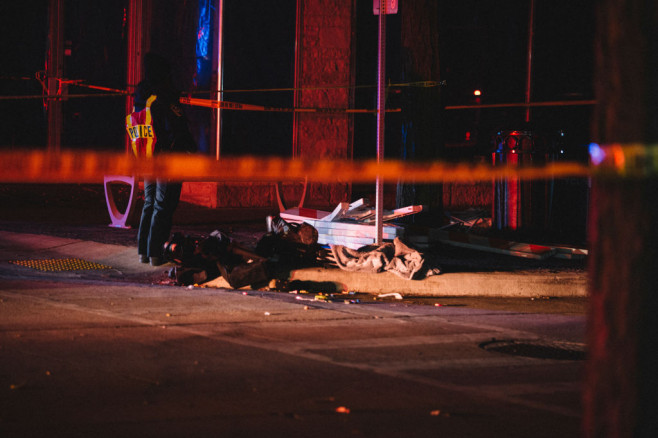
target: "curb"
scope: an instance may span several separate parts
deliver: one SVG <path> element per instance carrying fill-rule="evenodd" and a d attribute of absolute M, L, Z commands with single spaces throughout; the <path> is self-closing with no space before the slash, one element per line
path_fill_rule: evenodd
<path fill-rule="evenodd" d="M 291 280 L 323 282 L 338 282 L 345 291 L 372 293 L 396 293 L 409 296 L 443 297 L 450 296 L 529 297 L 545 296 L 556 297 L 587 297 L 587 276 L 585 272 L 542 272 L 526 271 L 504 272 L 470 272 L 444 273 L 421 280 L 405 280 L 389 272 L 375 273 L 350 272 L 337 269 L 308 268 L 292 271 Z"/>

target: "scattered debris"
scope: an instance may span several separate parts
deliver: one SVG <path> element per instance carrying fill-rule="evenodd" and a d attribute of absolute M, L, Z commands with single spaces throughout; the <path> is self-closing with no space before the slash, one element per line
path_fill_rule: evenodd
<path fill-rule="evenodd" d="M 440 229 L 454 228 L 465 229 L 469 231 L 475 228 L 484 227 L 490 227 L 492 222 L 491 218 L 486 216 L 490 213 L 486 210 L 475 208 L 470 208 L 466 210 L 457 212 L 445 211 L 445 214 L 449 221 L 449 223 Z"/>
<path fill-rule="evenodd" d="M 589 254 L 587 249 L 555 245 L 543 245 L 512 241 L 494 237 L 480 235 L 468 232 L 442 229 L 429 229 L 426 234 L 409 236 L 408 240 L 413 244 L 419 247 L 425 247 L 438 242 L 453 246 L 525 258 L 542 260 L 548 258 L 571 259 L 583 259 Z"/>
<path fill-rule="evenodd" d="M 377 248 L 368 247 L 374 243 L 374 209 L 365 198 L 349 204 L 343 201 L 331 212 L 298 207 L 281 212 L 280 216 L 268 216 L 266 220 L 267 232 L 257 243 L 255 249 L 249 249 L 238 244 L 222 231 L 215 230 L 208 236 L 193 236 L 174 233 L 164 247 L 165 260 L 176 263 L 167 276 L 177 284 L 191 288 L 208 282 L 221 276 L 231 288 L 238 289 L 248 286 L 256 288 L 269 286 L 269 290 L 290 291 L 311 291 L 322 294 L 343 293 L 342 286 L 334 282 L 307 282 L 300 284 L 286 280 L 291 270 L 304 267 L 324 265 L 335 262 L 341 269 L 355 271 L 390 271 L 405 279 L 422 278 L 440 273 L 440 269 L 435 267 L 426 268 L 423 255 L 405 245 L 399 237 L 404 233 L 404 227 L 389 225 L 383 227 L 384 239 L 394 240 Z M 422 206 L 410 206 L 384 213 L 384 221 L 390 220 L 422 211 Z M 323 248 L 323 244 L 331 244 L 331 252 Z"/>
<path fill-rule="evenodd" d="M 375 209 L 367 199 L 362 198 L 350 204 L 342 202 L 332 212 L 300 207 L 291 208 L 280 213 L 281 218 L 292 223 L 305 223 L 313 226 L 318 231 L 318 243 L 325 245 L 341 245 L 352 249 L 356 249 L 376 243 L 375 234 Z M 423 206 L 409 206 L 391 211 L 387 210 L 383 212 L 382 221 L 387 222 L 401 217 L 418 213 L 423 210 Z M 404 236 L 404 227 L 388 224 L 382 228 L 383 239 L 390 240 Z"/>
<path fill-rule="evenodd" d="M 267 233 L 259 240 L 253 249 L 242 246 L 222 231 L 216 230 L 206 236 L 190 236 L 175 232 L 165 246 L 165 258 L 176 264 L 169 272 L 169 278 L 177 284 L 190 287 L 203 287 L 210 281 L 220 277 L 220 282 L 233 289 L 250 288 L 281 291 L 297 294 L 311 293 L 314 301 L 341 301 L 347 304 L 357 304 L 362 301 L 343 297 L 345 285 L 329 281 L 289 281 L 291 271 L 306 267 L 331 265 L 347 271 L 376 273 L 387 271 L 407 280 L 418 280 L 443 273 L 429 253 L 428 259 L 415 248 L 436 242 L 528 258 L 542 259 L 548 257 L 575 258 L 587 256 L 586 250 L 561 246 L 546 246 L 509 241 L 465 232 L 485 223 L 482 212 L 474 211 L 464 218 L 452 215 L 450 226 L 405 236 L 405 227 L 388 223 L 383 226 L 383 237 L 386 243 L 375 245 L 374 209 L 366 198 L 351 203 L 341 202 L 330 212 L 300 206 L 282 211 L 279 216 L 267 216 L 266 221 Z M 423 206 L 411 206 L 384 212 L 384 221 L 422 212 Z M 454 225 L 459 231 L 445 229 Z"/>
<path fill-rule="evenodd" d="M 439 268 L 428 269 L 425 265 L 425 259 L 421 253 L 405 245 L 397 236 L 392 243 L 385 243 L 377 247 L 363 247 L 357 250 L 341 245 L 331 245 L 332 253 L 337 264 L 341 269 L 356 272 L 372 272 L 377 273 L 385 271 L 391 272 L 402 278 L 409 280 L 423 278 L 431 271 L 433 276 Z"/>
<path fill-rule="evenodd" d="M 402 295 L 398 293 L 387 293 L 385 294 L 381 294 L 377 295 L 377 298 L 383 298 L 392 297 L 396 299 L 401 300 L 403 299 Z"/>
<path fill-rule="evenodd" d="M 543 259 L 555 255 L 555 250 L 548 246 L 515 242 L 497 238 L 477 235 L 469 233 L 456 231 L 449 231 L 437 229 L 433 229 L 428 232 L 427 236 L 416 236 L 411 239 L 412 243 L 419 245 L 435 242 L 439 242 L 454 246 L 526 258 L 539 259 Z"/>
<path fill-rule="evenodd" d="M 320 247 L 317 243 L 317 231 L 307 224 L 289 224 L 279 218 L 271 218 L 267 221 L 271 231 L 261 238 L 255 250 L 248 249 L 236 243 L 226 234 L 218 230 L 213 231 L 208 237 L 197 237 L 175 233 L 165 245 L 165 258 L 177 264 L 169 271 L 169 276 L 179 285 L 196 285 L 222 276 L 234 290 L 247 286 L 258 287 L 268 284 L 278 271 L 316 264 Z"/>

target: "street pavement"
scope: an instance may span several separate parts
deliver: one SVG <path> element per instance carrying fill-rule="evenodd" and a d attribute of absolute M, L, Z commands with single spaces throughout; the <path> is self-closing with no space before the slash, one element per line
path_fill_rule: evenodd
<path fill-rule="evenodd" d="M 184 287 L 161 284 L 169 267 L 136 263 L 135 247 L 48 235 L 0 231 L 0 436 L 255 437 L 359 436 L 372 437 L 532 437 L 579 436 L 581 417 L 581 384 L 584 370 L 586 306 L 585 297 L 505 294 L 503 290 L 477 296 L 406 293 L 383 298 L 381 292 L 398 291 L 389 273 L 371 274 L 390 278 L 373 282 L 369 293 L 350 290 L 318 301 L 313 293 L 290 293 L 262 290 L 233 290 L 225 286 Z M 77 257 L 108 267 L 68 271 L 43 271 L 9 262 Z M 341 270 L 321 270 L 335 281 L 347 284 Z M 500 272 L 500 276 L 526 276 L 530 273 Z"/>
<path fill-rule="evenodd" d="M 384 299 L 350 304 L 314 300 L 312 296 L 274 292 L 175 287 L 57 275 L 14 278 L 2 274 L 0 293 L 0 436 L 251 437 L 363 436 L 372 437 L 578 437 L 581 413 L 580 397 L 583 366 L 585 317 L 582 312 L 573 314 L 493 310 L 454 298 L 440 306 Z"/>
<path fill-rule="evenodd" d="M 81 214 L 66 221 L 48 219 L 47 214 L 22 222 L 17 212 L 13 217 L 0 217 L 0 436 L 17 437 L 61 436 L 70 437 L 263 437 L 556 437 L 581 436 L 581 389 L 585 364 L 586 299 L 584 291 L 585 271 L 579 264 L 526 261 L 454 251 L 438 254 L 445 273 L 420 281 L 401 280 L 389 273 L 374 274 L 355 280 L 356 275 L 335 269 L 299 270 L 292 274 L 301 281 L 339 284 L 339 292 L 319 300 L 314 293 L 290 293 L 265 290 L 234 290 L 216 281 L 199 288 L 166 284 L 168 266 L 153 267 L 136 262 L 135 230 L 112 229 Z M 210 223 L 177 223 L 177 231 L 210 231 L 218 226 L 245 244 L 254 243 L 263 232 L 260 221 L 224 221 Z M 103 265 L 62 271 L 42 271 L 17 262 L 74 258 Z"/>

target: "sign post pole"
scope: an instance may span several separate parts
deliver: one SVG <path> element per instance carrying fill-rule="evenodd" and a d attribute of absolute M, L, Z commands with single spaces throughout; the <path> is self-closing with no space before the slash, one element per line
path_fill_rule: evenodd
<path fill-rule="evenodd" d="M 379 29 L 378 66 L 378 83 L 377 106 L 377 163 L 381 162 L 384 157 L 385 131 L 385 65 L 386 43 L 386 0 L 380 0 Z M 376 181 L 376 219 L 375 223 L 376 229 L 376 244 L 381 245 L 383 238 L 383 178 L 378 175 Z"/>

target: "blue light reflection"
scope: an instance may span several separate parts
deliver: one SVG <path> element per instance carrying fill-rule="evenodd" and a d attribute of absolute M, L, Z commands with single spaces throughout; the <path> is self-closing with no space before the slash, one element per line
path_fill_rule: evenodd
<path fill-rule="evenodd" d="M 605 152 L 597 143 L 591 143 L 589 146 L 589 153 L 592 164 L 597 165 L 599 165 L 605 158 L 606 153 Z"/>
<path fill-rule="evenodd" d="M 196 73 L 194 79 L 195 86 L 207 86 L 210 78 L 211 60 L 209 56 L 211 46 L 212 24 L 212 0 L 199 0 L 199 15 L 197 31 L 196 54 Z"/>

